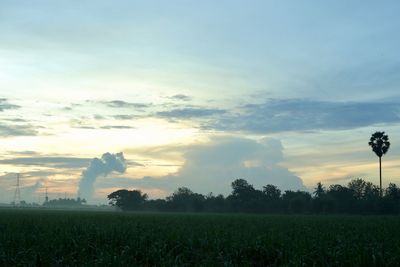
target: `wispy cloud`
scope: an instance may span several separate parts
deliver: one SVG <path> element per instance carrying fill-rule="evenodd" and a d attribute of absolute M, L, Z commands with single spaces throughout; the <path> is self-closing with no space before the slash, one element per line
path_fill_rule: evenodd
<path fill-rule="evenodd" d="M 0 137 L 6 137 L 25 136 L 35 136 L 38 134 L 37 127 L 27 124 L 22 125 L 18 124 L 1 124 L 0 122 Z"/>
<path fill-rule="evenodd" d="M 194 107 L 196 108 L 191 107 L 188 107 L 184 108 L 172 109 L 170 110 L 157 112 L 156 115 L 160 117 L 167 118 L 180 119 L 184 119 L 199 118 L 208 117 L 216 115 L 220 115 L 226 113 L 226 111 L 221 109 L 210 108 Z"/>
<path fill-rule="evenodd" d="M 147 108 L 151 106 L 151 104 L 147 103 L 136 103 L 128 102 L 121 100 L 113 100 L 111 101 L 100 101 L 99 103 L 106 105 L 107 107 L 116 108 L 129 108 L 142 109 Z"/>
<path fill-rule="evenodd" d="M 2 112 L 6 110 L 15 109 L 17 109 L 21 107 L 19 106 L 14 104 L 10 104 L 8 101 L 8 99 L 4 98 L 0 98 L 0 112 Z"/>
<path fill-rule="evenodd" d="M 187 101 L 191 101 L 192 99 L 193 98 L 187 95 L 181 94 L 177 94 L 169 97 L 168 98 L 172 100 Z"/>
<path fill-rule="evenodd" d="M 241 107 L 237 114 L 229 113 L 214 120 L 204 124 L 204 128 L 209 128 L 226 131 L 240 131 L 256 133 L 271 133 L 291 131 L 335 130 L 350 129 L 385 123 L 400 123 L 400 117 L 399 115 L 400 109 L 399 103 L 395 102 L 332 102 L 302 99 L 273 99 L 261 104 L 248 104 Z"/>
<path fill-rule="evenodd" d="M 27 150 L 29 151 L 8 151 L 7 150 L 8 154 L 16 155 L 31 156 L 36 155 L 40 155 L 40 153 L 36 151 L 31 151 Z"/>
<path fill-rule="evenodd" d="M 94 114 L 96 115 L 93 115 L 93 119 L 98 120 L 103 120 L 106 118 L 103 116 L 98 114 Z"/>
<path fill-rule="evenodd" d="M 20 157 L 0 160 L 0 164 L 14 165 L 21 166 L 38 166 L 55 168 L 70 169 L 81 168 L 86 167 L 89 163 L 91 159 L 89 158 L 67 157 L 62 157 L 54 156 L 50 157 L 46 156 L 39 156 L 37 157 Z"/>
<path fill-rule="evenodd" d="M 116 120 L 131 120 L 135 118 L 137 116 L 133 115 L 129 115 L 121 114 L 119 115 L 113 115 L 112 117 Z"/>
<path fill-rule="evenodd" d="M 70 127 L 80 129 L 89 129 L 87 130 L 100 129 L 106 130 L 115 129 L 135 129 L 135 127 L 128 125 L 100 125 L 99 126 L 97 122 L 94 122 L 87 118 L 82 117 L 82 118 L 70 120 Z M 96 118 L 93 118 L 97 121 L 101 119 L 98 116 L 96 120 Z"/>
<path fill-rule="evenodd" d="M 135 127 L 124 125 L 108 125 L 104 126 L 101 126 L 100 129 L 135 129 Z"/>
<path fill-rule="evenodd" d="M 69 121 L 69 123 L 70 127 L 80 129 L 96 129 L 97 127 L 93 125 L 92 124 L 89 120 L 89 119 L 81 117 L 82 118 L 74 118 Z"/>
<path fill-rule="evenodd" d="M 2 120 L 5 121 L 16 123 L 27 123 L 28 121 L 24 119 L 20 118 L 6 118 Z"/>
<path fill-rule="evenodd" d="M 12 152 L 12 154 L 19 155 L 23 155 L 23 157 L 16 157 L 4 159 L 0 159 L 0 165 L 5 165 L 28 166 L 37 166 L 50 168 L 61 169 L 77 169 L 87 167 L 92 159 L 93 158 L 84 158 L 80 157 L 64 156 L 40 155 L 39 153 L 32 151 L 23 151 L 21 152 Z M 143 165 L 134 161 L 130 160 L 125 160 L 131 166 L 143 166 Z"/>

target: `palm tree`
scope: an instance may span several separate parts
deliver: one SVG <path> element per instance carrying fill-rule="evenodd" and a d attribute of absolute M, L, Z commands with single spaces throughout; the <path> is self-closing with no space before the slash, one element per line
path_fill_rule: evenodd
<path fill-rule="evenodd" d="M 375 132 L 371 137 L 370 139 L 369 146 L 371 146 L 373 151 L 379 157 L 379 161 L 380 181 L 380 196 L 382 196 L 382 179 L 381 160 L 382 156 L 387 153 L 388 149 L 389 151 L 390 144 L 389 140 L 388 135 L 385 134 L 385 132 Z"/>

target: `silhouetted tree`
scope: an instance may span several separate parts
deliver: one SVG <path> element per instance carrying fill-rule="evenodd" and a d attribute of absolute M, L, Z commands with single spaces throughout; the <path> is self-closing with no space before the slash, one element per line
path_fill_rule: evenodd
<path fill-rule="evenodd" d="M 238 179 L 232 182 L 232 193 L 228 196 L 209 194 L 205 196 L 201 194 L 192 192 L 188 187 L 181 187 L 165 199 L 147 200 L 147 195 L 142 193 L 138 190 L 119 190 L 108 195 L 111 205 L 117 206 L 124 210 L 172 211 L 177 212 L 216 212 L 277 213 L 307 213 L 311 212 L 320 213 L 361 213 L 374 214 L 381 213 L 400 214 L 400 188 L 392 183 L 385 189 L 385 193 L 381 198 L 380 187 L 359 178 L 351 180 L 346 187 L 338 184 L 330 185 L 327 190 L 320 181 L 316 186 L 312 196 L 309 192 L 287 190 L 282 194 L 276 186 L 268 184 L 260 190 L 256 189 L 244 179 Z M 57 204 L 76 204 L 81 201 L 65 199 L 60 199 L 53 202 Z"/>
<path fill-rule="evenodd" d="M 385 191 L 385 195 L 382 200 L 381 207 L 381 211 L 384 213 L 398 213 L 400 210 L 400 188 L 398 188 L 396 184 L 390 183 L 388 187 L 387 187 Z"/>
<path fill-rule="evenodd" d="M 263 187 L 263 192 L 267 199 L 270 200 L 279 200 L 279 199 L 281 195 L 281 190 L 279 189 L 274 185 L 269 184 Z"/>
<path fill-rule="evenodd" d="M 205 210 L 209 212 L 223 212 L 227 211 L 226 208 L 226 202 L 224 196 L 221 194 L 220 194 L 216 196 L 212 193 L 209 193 L 205 198 Z"/>
<path fill-rule="evenodd" d="M 351 180 L 348 184 L 348 188 L 353 192 L 353 197 L 357 200 L 362 200 L 364 196 L 365 189 L 366 183 L 363 179 L 361 179 L 357 178 L 359 179 L 355 179 Z"/>
<path fill-rule="evenodd" d="M 388 140 L 388 135 L 385 134 L 385 132 L 376 132 L 371 136 L 369 144 L 376 155 L 378 156 L 379 160 L 379 165 L 380 185 L 380 194 L 382 197 L 382 176 L 381 159 L 384 154 L 386 154 L 389 149 L 390 145 L 389 138 Z"/>
<path fill-rule="evenodd" d="M 140 190 L 131 190 L 121 189 L 110 194 L 106 197 L 110 200 L 109 204 L 113 206 L 117 206 L 123 210 L 138 210 L 144 204 L 148 197 L 148 195 L 147 194 L 143 194 Z"/>
<path fill-rule="evenodd" d="M 308 211 L 309 207 L 310 207 L 311 197 L 310 193 L 302 191 L 296 191 L 286 190 L 282 196 L 282 199 L 285 205 L 288 212 L 298 213 L 302 213 Z"/>
<path fill-rule="evenodd" d="M 366 182 L 364 188 L 364 199 L 368 201 L 375 201 L 379 198 L 380 194 L 380 189 L 379 187 L 375 185 L 370 182 Z"/>
<path fill-rule="evenodd" d="M 375 185 L 370 182 L 366 182 L 364 188 L 363 198 L 364 204 L 363 208 L 365 213 L 374 213 L 379 212 L 380 198 L 380 191 L 379 187 Z"/>
<path fill-rule="evenodd" d="M 185 187 L 180 187 L 170 196 L 167 197 L 167 204 L 168 202 L 170 208 L 175 211 L 193 211 L 198 212 L 203 210 L 204 205 L 204 201 L 205 199 L 203 195 L 196 193 L 192 192 L 189 188 Z"/>
<path fill-rule="evenodd" d="M 242 179 L 236 179 L 236 180 L 232 182 L 231 187 L 232 185 L 232 196 L 240 198 L 244 200 L 246 200 L 250 199 L 255 190 L 253 186 L 249 184 L 248 183 L 246 180 Z"/>
<path fill-rule="evenodd" d="M 165 199 L 152 199 L 154 200 L 149 200 L 145 201 L 144 206 L 143 204 L 143 209 L 149 211 L 168 211 L 167 203 Z"/>
<path fill-rule="evenodd" d="M 274 185 L 269 184 L 265 186 L 263 186 L 262 194 L 263 192 L 264 197 L 263 201 L 265 202 L 264 205 L 265 211 L 270 212 L 279 212 L 282 208 L 281 194 L 281 190 L 279 189 Z"/>
<path fill-rule="evenodd" d="M 316 198 L 321 198 L 326 195 L 326 192 L 324 187 L 321 182 L 318 182 L 314 192 L 313 193 Z"/>
<path fill-rule="evenodd" d="M 390 183 L 388 187 L 385 191 L 385 197 L 391 199 L 396 200 L 400 200 L 400 189 L 396 184 Z"/>
<path fill-rule="evenodd" d="M 259 190 L 256 190 L 253 186 L 243 179 L 237 179 L 231 183 L 232 189 L 232 193 L 227 199 L 230 204 L 233 211 L 254 212 L 259 212 L 263 210 L 263 206 L 262 200 L 264 197 L 263 193 Z"/>
<path fill-rule="evenodd" d="M 353 191 L 346 187 L 341 185 L 336 184 L 330 186 L 327 192 L 327 196 L 333 205 L 332 210 L 340 213 L 349 212 L 353 211 L 354 204 Z"/>
<path fill-rule="evenodd" d="M 313 211 L 318 212 L 316 213 L 325 212 L 328 208 L 328 200 L 327 200 L 325 187 L 324 187 L 320 181 L 319 183 L 318 181 L 317 186 L 314 190 L 313 195 L 314 195 L 313 204 Z"/>
<path fill-rule="evenodd" d="M 376 186 L 369 182 L 364 181 L 363 179 L 358 178 L 351 180 L 348 184 L 348 189 L 352 191 L 353 197 L 352 204 L 353 202 L 353 207 L 355 212 L 370 213 L 377 212 L 378 208 L 380 192 L 379 187 Z"/>

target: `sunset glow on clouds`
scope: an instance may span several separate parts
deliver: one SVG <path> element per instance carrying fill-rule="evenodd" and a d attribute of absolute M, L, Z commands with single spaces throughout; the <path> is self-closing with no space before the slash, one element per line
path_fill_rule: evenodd
<path fill-rule="evenodd" d="M 14 191 L 15 173 L 22 173 L 22 195 L 29 201 L 43 201 L 46 186 L 51 197 L 63 196 L 76 197 L 81 175 L 93 158 L 109 153 L 123 152 L 127 166 L 126 172 L 113 172 L 97 177 L 92 202 L 105 203 L 105 195 L 119 188 L 140 188 L 153 198 L 166 196 L 179 186 L 186 186 L 201 193 L 230 193 L 230 181 L 243 177 L 258 188 L 271 182 L 284 189 L 312 189 L 319 180 L 326 184 L 347 183 L 350 178 L 361 177 L 377 184 L 378 178 L 377 158 L 367 145 L 371 132 L 385 130 L 393 144 L 384 159 L 384 186 L 390 182 L 400 183 L 398 175 L 400 150 L 397 145 L 400 117 L 400 59 L 398 51 L 400 40 L 396 33 L 400 25 L 396 10 L 399 5 L 396 1 L 389 1 L 384 5 L 370 1 L 324 2 L 254 1 L 246 5 L 241 1 L 119 1 L 111 3 L 107 1 L 5 1 L 0 2 L 0 185 L 0 202 L 10 202 Z"/>

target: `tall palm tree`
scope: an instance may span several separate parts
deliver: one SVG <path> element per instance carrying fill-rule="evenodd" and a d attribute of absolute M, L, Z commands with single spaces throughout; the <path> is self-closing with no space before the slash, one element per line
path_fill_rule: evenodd
<path fill-rule="evenodd" d="M 371 146 L 373 151 L 379 158 L 379 164 L 380 184 L 380 196 L 382 196 L 382 177 L 381 160 L 382 156 L 387 153 L 388 149 L 389 151 L 390 144 L 389 140 L 388 135 L 385 134 L 385 132 L 375 132 L 371 137 L 370 139 L 369 146 Z"/>

